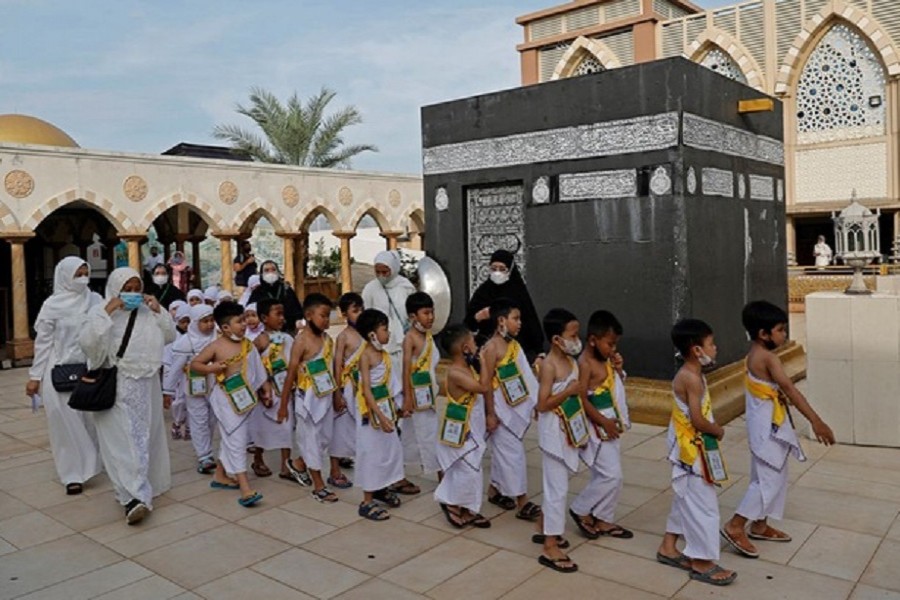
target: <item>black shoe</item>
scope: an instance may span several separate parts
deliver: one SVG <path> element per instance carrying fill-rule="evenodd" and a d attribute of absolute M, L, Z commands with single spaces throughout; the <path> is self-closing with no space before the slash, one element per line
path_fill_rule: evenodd
<path fill-rule="evenodd" d="M 148 506 L 142 502 L 136 499 L 134 499 L 125 506 L 126 522 L 129 525 L 134 525 L 140 522 L 149 514 L 150 510 Z"/>
<path fill-rule="evenodd" d="M 339 458 L 339 466 L 343 469 L 354 469 L 354 460 L 351 458 Z"/>

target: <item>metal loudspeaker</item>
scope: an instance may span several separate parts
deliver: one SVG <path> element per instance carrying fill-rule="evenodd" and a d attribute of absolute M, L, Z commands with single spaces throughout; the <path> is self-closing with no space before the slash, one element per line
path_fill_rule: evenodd
<path fill-rule="evenodd" d="M 417 268 L 419 279 L 419 290 L 428 294 L 432 297 L 435 307 L 435 320 L 432 331 L 438 334 L 447 324 L 451 310 L 451 296 L 449 282 L 444 272 L 437 262 L 428 256 L 424 256 L 417 262 Z"/>

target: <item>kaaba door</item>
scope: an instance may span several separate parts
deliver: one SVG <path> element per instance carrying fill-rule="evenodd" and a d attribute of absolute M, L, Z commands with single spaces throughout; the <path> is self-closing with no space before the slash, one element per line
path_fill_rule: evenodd
<path fill-rule="evenodd" d="M 505 184 L 487 187 L 466 188 L 468 235 L 468 247 L 469 297 L 489 275 L 489 260 L 492 253 L 499 249 L 506 249 L 514 254 L 516 262 L 524 278 L 526 273 L 524 205 L 524 187 L 520 184 Z"/>

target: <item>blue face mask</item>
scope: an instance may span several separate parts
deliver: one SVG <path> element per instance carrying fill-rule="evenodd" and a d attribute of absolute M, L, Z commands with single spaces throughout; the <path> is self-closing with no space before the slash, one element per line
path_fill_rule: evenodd
<path fill-rule="evenodd" d="M 122 292 L 118 295 L 123 302 L 125 310 L 130 311 L 136 310 L 138 308 L 143 304 L 143 294 L 139 292 Z"/>

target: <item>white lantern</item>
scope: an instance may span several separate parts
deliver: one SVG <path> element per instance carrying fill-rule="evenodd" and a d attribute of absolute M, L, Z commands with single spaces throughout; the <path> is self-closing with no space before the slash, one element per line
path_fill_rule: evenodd
<path fill-rule="evenodd" d="M 853 283 L 844 292 L 848 294 L 868 294 L 872 292 L 866 287 L 863 277 L 863 269 L 880 256 L 879 220 L 880 210 L 874 212 L 857 202 L 855 189 L 852 195 L 851 204 L 838 215 L 831 213 L 835 226 L 835 236 L 836 248 L 835 257 L 854 269 Z"/>

